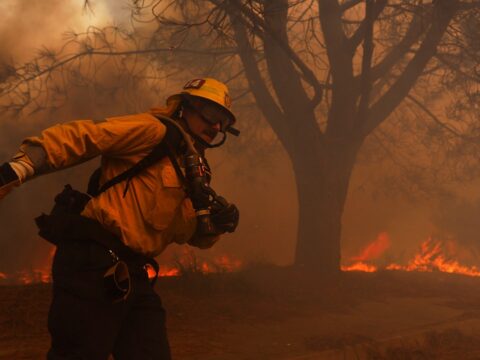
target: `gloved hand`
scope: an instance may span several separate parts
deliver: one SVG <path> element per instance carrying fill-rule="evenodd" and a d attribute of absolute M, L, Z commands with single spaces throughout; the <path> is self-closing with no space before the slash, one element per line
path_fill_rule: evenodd
<path fill-rule="evenodd" d="M 16 173 L 10 165 L 9 163 L 5 163 L 0 166 L 0 200 L 4 198 L 7 194 L 13 190 L 13 188 L 20 185 L 20 180 Z"/>
<path fill-rule="evenodd" d="M 239 221 L 239 211 L 237 207 L 233 204 L 229 203 L 221 196 L 217 196 L 214 202 L 211 207 L 211 219 L 214 224 L 219 230 L 223 232 L 227 232 L 231 233 L 235 231 Z"/>

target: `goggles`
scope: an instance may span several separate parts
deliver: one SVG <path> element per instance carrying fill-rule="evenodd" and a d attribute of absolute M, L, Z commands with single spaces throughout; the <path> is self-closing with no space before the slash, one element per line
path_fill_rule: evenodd
<path fill-rule="evenodd" d="M 204 101 L 189 100 L 187 102 L 188 107 L 195 111 L 203 120 L 210 124 L 215 125 L 219 123 L 221 132 L 229 132 L 238 137 L 239 131 L 232 127 L 234 121 L 224 109 L 215 104 Z"/>

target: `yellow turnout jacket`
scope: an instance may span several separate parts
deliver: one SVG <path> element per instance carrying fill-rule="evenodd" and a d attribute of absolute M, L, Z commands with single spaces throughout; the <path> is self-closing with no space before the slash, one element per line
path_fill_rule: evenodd
<path fill-rule="evenodd" d="M 139 252 L 152 257 L 161 253 L 169 243 L 175 242 L 180 244 L 188 242 L 192 237 L 196 228 L 196 220 L 191 201 L 187 198 L 180 181 L 169 158 L 167 157 L 154 164 L 132 179 L 124 198 L 123 194 L 127 182 L 120 182 L 89 202 L 81 215 L 98 221 L 108 230 L 119 236 L 126 245 Z M 103 122 L 98 123 L 88 120 L 75 121 L 51 127 L 43 131 L 40 136 L 27 138 L 24 143 L 42 146 L 46 153 L 48 165 L 51 170 L 58 170 L 75 165 L 100 155 L 102 172 L 100 185 L 124 172 L 150 153 L 153 147 L 161 142 L 166 133 L 166 128 L 151 112 L 132 115 L 108 118 Z"/>

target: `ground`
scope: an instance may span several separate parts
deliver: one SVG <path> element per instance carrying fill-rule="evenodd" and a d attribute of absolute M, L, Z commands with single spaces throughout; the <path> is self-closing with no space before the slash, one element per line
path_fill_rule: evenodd
<path fill-rule="evenodd" d="M 203 275 L 192 273 L 179 278 L 161 278 L 156 287 L 161 296 L 168 313 L 168 329 L 174 360 L 192 359 L 209 360 L 272 359 L 296 360 L 335 359 L 480 359 L 480 279 L 462 276 L 437 273 L 382 272 L 373 274 L 361 273 L 345 273 L 330 283 L 321 282 L 317 278 L 292 269 L 258 266 L 236 273 Z M 0 287 L 0 359 L 43 359 L 50 344 L 46 328 L 46 319 L 50 296 L 50 284 Z"/>

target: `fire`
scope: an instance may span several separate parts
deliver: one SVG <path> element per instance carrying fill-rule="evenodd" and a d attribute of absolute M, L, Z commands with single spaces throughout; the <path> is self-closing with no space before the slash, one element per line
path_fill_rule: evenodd
<path fill-rule="evenodd" d="M 341 266 L 341 271 L 354 271 L 371 272 L 375 272 L 379 269 L 375 265 L 366 263 L 367 261 L 379 258 L 390 246 L 390 239 L 387 232 L 381 232 L 373 242 L 369 244 L 362 250 L 358 256 L 353 256 L 351 260 L 355 262 L 350 265 L 345 265 Z"/>
<path fill-rule="evenodd" d="M 194 253 L 190 251 L 186 251 L 184 255 L 173 264 L 169 265 L 160 265 L 158 275 L 160 277 L 167 277 L 180 276 L 187 272 L 193 272 L 207 274 L 213 273 L 230 272 L 238 271 L 242 267 L 242 262 L 225 255 L 220 256 L 210 261 L 205 260 L 201 261 L 195 257 Z M 52 259 L 56 248 L 52 248 L 49 255 L 48 261 L 45 262 L 45 266 L 39 268 L 20 271 L 14 274 L 7 274 L 0 272 L 0 281 L 27 285 L 37 283 L 47 283 L 51 282 L 51 275 L 50 268 Z M 146 268 L 149 278 L 154 277 L 155 273 L 154 268 Z"/>
<path fill-rule="evenodd" d="M 44 269 L 32 269 L 30 270 L 22 270 L 14 274 L 10 274 L 0 273 L 0 281 L 5 281 L 11 283 L 18 283 L 26 285 L 30 284 L 39 283 L 47 283 L 51 282 L 51 277 L 50 270 Z"/>
<path fill-rule="evenodd" d="M 228 272 L 232 272 L 237 271 L 241 268 L 242 264 L 240 260 L 234 260 L 225 255 L 215 258 L 214 262 L 216 266 L 221 268 Z"/>
<path fill-rule="evenodd" d="M 18 282 L 19 282 L 26 285 L 36 283 L 47 283 L 51 282 L 51 277 L 50 270 L 42 269 L 34 269 L 36 270 L 32 270 L 28 271 L 24 270 L 18 273 L 17 278 Z"/>
<path fill-rule="evenodd" d="M 379 258 L 390 246 L 390 239 L 387 232 L 383 232 L 378 235 L 377 239 L 365 247 L 358 256 L 352 258 L 352 260 L 359 261 L 366 261 Z"/>
<path fill-rule="evenodd" d="M 170 267 L 160 266 L 158 276 L 161 277 L 165 277 L 180 276 L 180 271 L 179 269 L 174 267 Z"/>
<path fill-rule="evenodd" d="M 431 272 L 435 271 L 480 277 L 480 269 L 475 266 L 469 266 L 463 265 L 457 260 L 452 259 L 452 255 L 448 255 L 456 252 L 455 244 L 451 242 L 446 243 L 430 238 L 421 243 L 419 250 L 414 256 L 406 265 L 402 265 L 394 263 L 387 265 L 382 269 L 387 270 L 415 271 L 424 272 Z M 358 256 L 352 257 L 353 263 L 349 265 L 345 265 L 341 267 L 342 271 L 353 271 L 374 272 L 378 270 L 377 266 L 368 263 L 369 260 L 376 259 L 391 245 L 387 234 L 383 233 L 378 236 L 376 240 L 363 249 Z"/>
<path fill-rule="evenodd" d="M 185 273 L 189 272 L 207 274 L 213 273 L 230 272 L 238 271 L 242 267 L 242 262 L 238 260 L 232 259 L 229 256 L 225 255 L 220 256 L 211 261 L 204 260 L 200 261 L 195 256 L 193 252 L 187 252 L 181 258 L 176 260 L 176 264 L 168 266 L 160 266 L 159 277 L 180 276 Z"/>
<path fill-rule="evenodd" d="M 50 269 L 52 260 L 55 252 L 55 247 L 52 246 L 49 251 L 49 255 L 44 259 L 40 266 L 36 266 L 29 269 L 24 269 L 12 274 L 6 274 L 0 272 L 0 281 L 8 283 L 23 284 L 25 285 L 37 283 L 47 283 L 51 282 L 51 273 Z"/>
<path fill-rule="evenodd" d="M 362 262 L 357 262 L 349 266 L 342 266 L 341 269 L 343 271 L 354 271 L 371 272 L 375 272 L 379 269 L 376 266 Z"/>
<path fill-rule="evenodd" d="M 385 269 L 390 270 L 417 271 L 426 272 L 438 271 L 442 272 L 460 274 L 471 276 L 480 276 L 480 270 L 475 266 L 469 267 L 461 264 L 456 260 L 448 259 L 443 249 L 444 248 L 443 244 L 430 238 L 421 244 L 419 252 L 414 257 L 407 265 L 390 264 Z"/>

